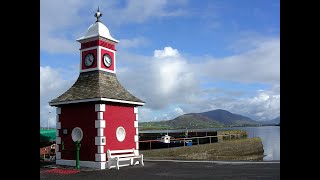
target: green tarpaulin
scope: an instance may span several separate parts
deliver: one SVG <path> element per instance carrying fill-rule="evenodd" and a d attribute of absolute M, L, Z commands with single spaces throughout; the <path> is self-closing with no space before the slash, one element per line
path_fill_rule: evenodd
<path fill-rule="evenodd" d="M 56 129 L 40 129 L 40 142 L 51 142 L 56 140 Z"/>

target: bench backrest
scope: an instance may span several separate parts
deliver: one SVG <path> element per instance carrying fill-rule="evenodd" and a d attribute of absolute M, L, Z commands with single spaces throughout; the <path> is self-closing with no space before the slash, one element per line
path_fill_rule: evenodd
<path fill-rule="evenodd" d="M 107 152 L 107 156 L 108 158 L 121 157 L 131 157 L 135 156 L 134 151 L 134 149 L 117 150 L 109 150 L 108 148 Z"/>

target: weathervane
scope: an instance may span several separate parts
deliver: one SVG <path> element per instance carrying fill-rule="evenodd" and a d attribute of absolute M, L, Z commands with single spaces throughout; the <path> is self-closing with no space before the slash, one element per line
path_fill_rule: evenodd
<path fill-rule="evenodd" d="M 94 16 L 97 18 L 96 22 L 101 22 L 100 19 L 100 17 L 102 16 L 102 12 L 101 14 L 99 10 L 99 5 L 98 8 L 98 9 Z"/>

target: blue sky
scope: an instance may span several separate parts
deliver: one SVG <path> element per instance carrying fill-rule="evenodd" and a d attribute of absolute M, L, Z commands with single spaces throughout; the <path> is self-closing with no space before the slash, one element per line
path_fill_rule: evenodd
<path fill-rule="evenodd" d="M 140 121 L 167 120 L 185 113 L 206 111 L 216 109 L 223 109 L 250 117 L 256 120 L 266 120 L 280 116 L 280 0 L 243 0 L 239 1 L 235 0 L 222 1 L 208 0 L 197 1 L 193 0 L 110 0 L 106 1 L 98 0 L 93 1 L 61 0 L 52 1 L 42 0 L 40 7 L 40 126 L 47 126 L 47 120 L 52 128 L 55 124 L 54 109 L 48 105 L 48 101 L 62 94 L 74 83 L 79 74 L 79 43 L 75 40 L 84 35 L 88 27 L 95 22 L 94 14 L 98 6 L 103 14 L 101 20 L 108 28 L 112 36 L 120 41 L 117 47 L 117 76 L 122 85 L 133 94 L 146 102 L 145 106 L 140 109 Z"/>

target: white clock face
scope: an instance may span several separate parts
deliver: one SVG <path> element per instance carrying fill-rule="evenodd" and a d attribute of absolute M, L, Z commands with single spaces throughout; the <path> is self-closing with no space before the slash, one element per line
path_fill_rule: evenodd
<path fill-rule="evenodd" d="M 85 66 L 89 67 L 90 66 L 93 64 L 94 60 L 94 55 L 91 53 L 90 53 L 86 55 L 84 60 Z"/>
<path fill-rule="evenodd" d="M 107 53 L 103 55 L 103 60 L 104 64 L 106 67 L 110 67 L 112 64 L 112 60 L 109 54 L 108 55 Z"/>

